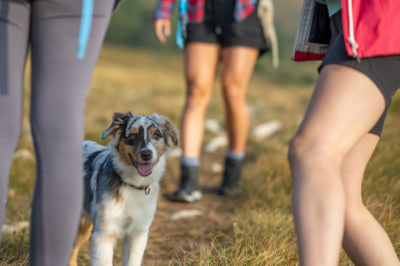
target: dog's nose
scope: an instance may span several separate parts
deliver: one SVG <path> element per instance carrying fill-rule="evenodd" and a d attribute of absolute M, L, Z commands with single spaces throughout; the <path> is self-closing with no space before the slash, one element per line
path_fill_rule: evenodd
<path fill-rule="evenodd" d="M 153 156 L 152 151 L 150 150 L 143 150 L 145 151 L 141 151 L 140 154 L 141 158 L 146 161 L 150 160 Z"/>

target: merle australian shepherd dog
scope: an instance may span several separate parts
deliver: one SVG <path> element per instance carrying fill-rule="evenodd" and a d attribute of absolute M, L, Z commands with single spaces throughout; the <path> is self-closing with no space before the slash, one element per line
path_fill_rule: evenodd
<path fill-rule="evenodd" d="M 75 246 L 72 253 L 69 265 L 73 266 L 77 265 L 77 257 L 80 246 L 91 237 L 92 242 L 91 251 L 91 266 L 112 266 L 113 251 L 117 238 L 123 238 L 122 259 L 122 266 L 140 266 L 147 241 L 149 229 L 155 214 L 159 189 L 159 182 L 165 169 L 167 156 L 171 149 L 172 144 L 177 145 L 178 141 L 177 131 L 173 124 L 165 117 L 154 114 L 150 116 L 136 116 L 129 112 L 125 114 L 115 112 L 111 126 L 102 133 L 101 140 L 113 136 L 108 148 L 91 141 L 85 141 L 83 145 L 84 155 L 84 176 L 85 190 L 84 209 Z"/>

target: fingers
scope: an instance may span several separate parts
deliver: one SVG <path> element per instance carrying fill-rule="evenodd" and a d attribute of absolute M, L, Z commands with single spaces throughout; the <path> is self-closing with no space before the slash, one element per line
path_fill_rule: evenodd
<path fill-rule="evenodd" d="M 170 20 L 164 19 L 158 19 L 154 21 L 154 29 L 156 36 L 161 43 L 165 43 L 166 41 L 166 37 L 170 36 Z"/>
<path fill-rule="evenodd" d="M 161 20 L 158 20 L 154 21 L 154 28 L 155 34 L 158 39 L 161 43 L 165 43 L 166 39 L 163 34 L 162 31 L 162 22 Z"/>
<path fill-rule="evenodd" d="M 166 20 L 164 24 L 164 33 L 166 37 L 169 37 L 171 34 L 171 25 L 170 20 Z"/>

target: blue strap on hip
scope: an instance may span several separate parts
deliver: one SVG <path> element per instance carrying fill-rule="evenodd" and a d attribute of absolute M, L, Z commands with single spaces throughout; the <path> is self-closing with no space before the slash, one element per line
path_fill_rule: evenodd
<path fill-rule="evenodd" d="M 80 30 L 78 42 L 77 58 L 80 60 L 84 59 L 88 42 L 89 40 L 93 15 L 94 0 L 83 0 L 82 9 Z"/>
<path fill-rule="evenodd" d="M 180 49 L 183 49 L 184 45 L 184 39 L 186 38 L 186 34 L 187 14 L 187 0 L 180 0 L 179 5 L 179 17 L 176 34 L 176 43 Z"/>

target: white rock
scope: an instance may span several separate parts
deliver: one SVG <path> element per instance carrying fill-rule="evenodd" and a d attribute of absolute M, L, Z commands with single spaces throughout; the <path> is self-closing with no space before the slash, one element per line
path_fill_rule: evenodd
<path fill-rule="evenodd" d="M 223 165 L 218 163 L 211 163 L 213 164 L 209 164 L 209 168 L 212 172 L 217 173 L 221 173 L 223 170 Z"/>
<path fill-rule="evenodd" d="M 175 158 L 183 156 L 182 155 L 182 149 L 180 148 L 176 148 L 174 149 L 170 152 L 169 157 Z"/>
<path fill-rule="evenodd" d="M 11 233 L 15 231 L 15 226 L 6 224 L 3 224 L 2 228 L 2 232 L 5 233 Z"/>
<path fill-rule="evenodd" d="M 222 130 L 222 129 L 220 125 L 217 120 L 213 119 L 206 119 L 204 124 L 205 128 L 206 129 L 210 131 L 215 134 L 219 134 Z"/>
<path fill-rule="evenodd" d="M 203 212 L 199 210 L 183 210 L 176 212 L 171 215 L 170 220 L 176 220 L 184 218 L 188 218 L 192 217 L 199 216 L 203 215 Z"/>
<path fill-rule="evenodd" d="M 25 229 L 29 229 L 30 223 L 27 221 L 20 221 L 22 222 L 18 222 L 15 226 L 13 225 L 3 224 L 2 228 L 2 232 L 5 233 L 13 233 L 15 230 L 16 232 L 20 231 L 25 228 Z"/>
<path fill-rule="evenodd" d="M 31 161 L 35 160 L 35 158 L 33 154 L 27 149 L 22 149 L 18 150 L 14 153 L 13 158 L 14 159 L 22 159 L 33 160 Z"/>
<path fill-rule="evenodd" d="M 222 135 L 214 138 L 204 145 L 204 151 L 209 153 L 213 152 L 218 149 L 218 148 L 227 146 L 228 144 L 228 137 L 224 135 Z"/>
<path fill-rule="evenodd" d="M 276 120 L 272 120 L 272 121 L 267 122 L 259 125 L 254 128 L 253 129 L 251 133 L 252 136 L 259 140 L 261 140 L 264 138 L 271 136 L 282 129 L 282 124 L 280 121 Z"/>
<path fill-rule="evenodd" d="M 18 222 L 15 226 L 15 230 L 18 231 L 19 231 L 25 228 L 25 229 L 29 229 L 30 225 L 31 224 L 27 221 L 20 221 L 22 222 Z"/>

